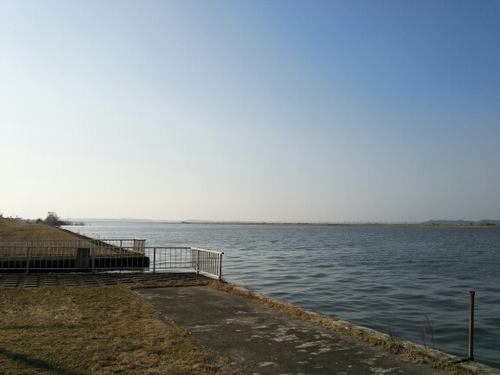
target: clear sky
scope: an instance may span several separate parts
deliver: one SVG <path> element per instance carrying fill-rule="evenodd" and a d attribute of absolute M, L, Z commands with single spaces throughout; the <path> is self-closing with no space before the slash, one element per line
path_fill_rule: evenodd
<path fill-rule="evenodd" d="M 229 0 L 121 1 L 38 1 L 6 0 L 0 1 L 0 214 L 28 218 L 46 217 L 47 211 L 55 211 L 63 218 L 136 218 L 174 220 L 310 221 L 315 222 L 417 222 L 432 219 L 500 219 L 500 1 L 426 0 L 413 1 Z"/>

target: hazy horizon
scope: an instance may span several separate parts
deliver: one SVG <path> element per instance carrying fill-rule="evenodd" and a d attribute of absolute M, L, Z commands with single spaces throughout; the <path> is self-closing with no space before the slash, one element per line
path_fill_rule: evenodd
<path fill-rule="evenodd" d="M 424 1 L 415 2 L 354 0 L 349 2 L 309 1 L 200 1 L 94 1 L 86 2 L 7 0 L 0 4 L 0 214 L 43 219 L 48 211 L 55 211 L 62 217 L 141 218 L 180 221 L 198 218 L 215 221 L 316 222 L 418 222 L 466 218 L 473 221 L 500 218 L 500 43 L 500 1 Z"/>
<path fill-rule="evenodd" d="M 161 219 L 135 218 L 131 217 L 127 218 L 115 218 L 69 217 L 64 218 L 60 217 L 60 219 L 69 223 L 68 225 L 78 225 L 81 223 L 96 221 L 112 221 L 135 222 L 171 223 L 174 224 L 180 223 L 201 224 L 219 223 L 238 224 L 238 223 L 245 224 L 313 224 L 356 225 L 373 224 L 392 225 L 407 224 L 411 225 L 415 224 L 436 223 L 457 223 L 461 222 L 466 223 L 474 223 L 489 222 L 497 224 L 500 223 L 500 219 L 493 219 L 489 218 L 477 220 L 455 219 L 432 219 L 416 222 L 403 221 L 401 222 L 375 222 L 371 221 L 367 222 L 340 220 L 342 221 L 266 221 L 258 220 L 252 221 L 230 220 L 216 220 L 194 219 L 177 220 Z M 7 217 L 3 216 L 3 218 L 9 218 L 32 221 L 40 219 L 44 220 L 44 217 L 33 218 L 17 217 Z"/>

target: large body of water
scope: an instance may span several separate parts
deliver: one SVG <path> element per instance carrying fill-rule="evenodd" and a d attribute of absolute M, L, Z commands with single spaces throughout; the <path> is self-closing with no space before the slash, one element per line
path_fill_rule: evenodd
<path fill-rule="evenodd" d="M 427 317 L 435 329 L 434 337 L 427 333 L 425 343 L 429 346 L 464 358 L 468 356 L 468 327 L 470 291 L 475 291 L 475 321 L 474 356 L 477 361 L 500 369 L 500 229 L 460 228 L 431 228 L 238 225 L 168 224 L 110 221 L 89 221 L 86 226 L 66 228 L 94 238 L 145 238 L 147 246 L 193 246 L 223 251 L 223 278 L 227 281 L 332 316 L 387 333 L 389 328 L 396 336 L 424 345 L 421 333 Z"/>

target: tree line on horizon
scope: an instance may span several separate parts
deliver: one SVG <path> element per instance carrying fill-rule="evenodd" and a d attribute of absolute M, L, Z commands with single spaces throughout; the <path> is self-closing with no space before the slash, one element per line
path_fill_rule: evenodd
<path fill-rule="evenodd" d="M 39 218 L 35 220 L 29 219 L 25 220 L 19 217 L 15 217 L 15 218 L 10 217 L 10 219 L 12 219 L 24 221 L 28 223 L 34 223 L 41 224 L 41 223 L 55 227 L 59 227 L 63 225 L 84 225 L 84 223 L 83 222 L 79 223 L 75 223 L 70 221 L 65 221 L 61 219 L 57 213 L 53 211 L 49 211 L 45 219 Z M 0 213 L 0 219 L 3 219 L 4 217 L 2 213 Z"/>

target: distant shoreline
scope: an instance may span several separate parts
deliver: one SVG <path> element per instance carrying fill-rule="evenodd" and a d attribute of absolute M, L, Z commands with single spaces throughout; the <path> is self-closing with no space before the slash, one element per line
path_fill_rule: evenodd
<path fill-rule="evenodd" d="M 91 223 L 106 222 L 148 224 L 175 225 L 183 224 L 184 225 L 237 225 L 260 226 L 320 226 L 343 227 L 375 227 L 402 228 L 464 228 L 491 229 L 500 228 L 500 221 L 496 220 L 466 221 L 457 221 L 457 223 L 445 221 L 414 223 L 382 223 L 374 222 L 358 223 L 346 222 L 342 223 L 326 222 L 277 222 L 255 221 L 220 221 L 198 220 L 185 220 L 181 221 L 167 220 L 131 219 L 83 219 L 79 218 L 77 223 L 73 223 L 73 225 L 86 225 Z"/>
<path fill-rule="evenodd" d="M 259 225 L 268 226 L 324 226 L 347 227 L 370 227 L 413 228 L 476 228 L 491 229 L 500 228 L 500 226 L 495 224 L 488 224 L 484 225 L 474 224 L 473 225 L 469 224 L 439 224 L 397 223 L 318 223 L 296 222 L 285 222 L 281 223 L 267 222 L 252 222 L 222 221 L 184 221 L 180 222 L 158 222 L 158 224 L 174 224 L 197 225 L 251 225 L 255 226 Z"/>

